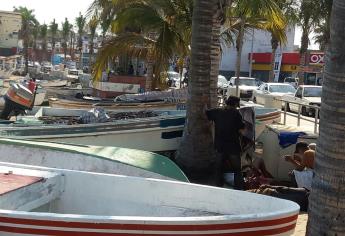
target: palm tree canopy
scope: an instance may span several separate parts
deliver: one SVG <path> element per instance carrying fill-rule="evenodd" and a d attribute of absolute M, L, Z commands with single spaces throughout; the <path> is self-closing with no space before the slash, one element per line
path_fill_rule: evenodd
<path fill-rule="evenodd" d="M 73 27 L 69 22 L 67 18 L 65 18 L 65 20 L 62 24 L 62 35 L 65 41 L 66 39 L 67 41 L 68 36 L 70 33 L 71 28 Z"/>
<path fill-rule="evenodd" d="M 44 39 L 47 37 L 48 27 L 46 24 L 42 24 L 44 25 L 41 25 L 40 30 L 40 36 L 43 40 Z"/>
<path fill-rule="evenodd" d="M 168 64 L 169 59 L 176 55 L 184 56 L 188 54 L 191 35 L 191 11 L 192 1 L 174 0 L 165 1 L 153 0 L 135 0 L 127 1 L 126 5 L 121 5 L 123 1 L 119 0 L 120 4 L 123 8 L 116 5 L 117 14 L 115 19 L 112 24 L 112 30 L 117 36 L 104 45 L 98 56 L 96 64 L 96 79 L 101 72 L 106 67 L 107 58 L 110 54 L 104 52 L 113 52 L 112 56 L 118 56 L 130 52 L 137 56 L 145 58 L 150 51 L 156 61 L 155 74 L 158 75 L 163 71 Z"/>
<path fill-rule="evenodd" d="M 28 37 L 30 33 L 31 30 L 34 26 L 39 24 L 34 14 L 34 10 L 30 10 L 25 7 L 21 7 L 21 6 L 19 7 L 14 7 L 14 12 L 20 13 L 22 18 L 22 24 L 21 35 L 22 37 L 26 36 Z"/>
<path fill-rule="evenodd" d="M 86 23 L 86 19 L 80 12 L 79 15 L 75 20 L 78 31 L 78 34 L 81 35 L 84 33 Z"/>

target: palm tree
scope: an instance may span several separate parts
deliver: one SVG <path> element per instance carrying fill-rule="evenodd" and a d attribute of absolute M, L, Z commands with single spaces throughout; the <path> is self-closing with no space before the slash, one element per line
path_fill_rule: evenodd
<path fill-rule="evenodd" d="M 40 26 L 39 24 L 35 24 L 32 29 L 32 39 L 30 39 L 30 43 L 32 47 L 33 55 L 34 55 L 33 60 L 36 60 L 37 54 L 37 50 L 38 40 L 40 32 Z"/>
<path fill-rule="evenodd" d="M 90 20 L 89 19 L 88 25 L 90 33 L 90 40 L 89 45 L 90 49 L 89 54 L 89 67 L 91 70 L 93 63 L 94 45 L 94 40 L 96 32 L 96 30 L 98 26 L 99 22 L 97 14 L 94 14 Z"/>
<path fill-rule="evenodd" d="M 69 38 L 71 28 L 72 28 L 70 23 L 69 22 L 67 18 L 65 18 L 65 20 L 62 24 L 62 35 L 63 41 L 62 46 L 64 50 L 64 60 L 66 61 L 67 52 L 68 42 L 68 36 Z"/>
<path fill-rule="evenodd" d="M 343 235 L 345 231 L 344 217 L 345 201 L 345 178 L 344 174 L 345 152 L 344 146 L 345 140 L 344 132 L 345 122 L 345 104 L 344 100 L 345 94 L 345 88 L 343 84 L 345 80 L 344 56 L 342 56 L 345 49 L 344 47 L 345 33 L 343 21 L 345 23 L 345 6 L 343 0 L 334 0 L 333 3 L 330 31 L 330 44 L 327 52 L 325 79 L 323 85 L 321 110 L 320 121 L 320 132 L 317 146 L 315 168 L 311 194 L 309 198 L 309 217 L 307 227 L 307 235 Z"/>
<path fill-rule="evenodd" d="M 40 38 L 42 41 L 42 48 L 43 60 L 46 60 L 47 48 L 47 38 L 48 26 L 45 24 L 43 24 L 40 28 Z"/>
<path fill-rule="evenodd" d="M 298 16 L 298 21 L 299 25 L 302 29 L 301 43 L 300 52 L 300 67 L 299 80 L 299 84 L 303 84 L 304 82 L 304 68 L 306 64 L 306 55 L 307 53 L 310 40 L 309 41 L 309 36 L 313 31 L 318 21 L 318 8 L 316 3 L 312 0 L 302 0 L 300 7 L 300 10 L 297 16 Z"/>
<path fill-rule="evenodd" d="M 216 180 L 215 176 L 218 162 L 216 156 L 213 146 L 212 135 L 212 128 L 206 117 L 205 112 L 205 108 L 212 108 L 216 106 L 216 81 L 215 79 L 218 75 L 220 55 L 220 27 L 224 20 L 225 11 L 228 1 L 208 0 L 195 0 L 193 11 L 191 65 L 191 78 L 189 82 L 189 98 L 187 104 L 187 120 L 182 141 L 179 149 L 177 153 L 176 160 L 179 165 L 187 174 L 193 182 L 212 184 L 216 184 Z"/>
<path fill-rule="evenodd" d="M 56 39 L 58 31 L 58 25 L 55 20 L 54 18 L 53 21 L 51 23 L 49 27 L 51 35 L 51 42 L 52 48 L 52 52 L 51 56 L 53 60 L 53 58 L 55 53 L 55 49 Z"/>
<path fill-rule="evenodd" d="M 169 61 L 174 55 L 178 54 L 183 56 L 187 54 L 190 40 L 190 30 L 191 25 L 188 21 L 191 15 L 190 11 L 186 4 L 190 4 L 191 0 L 185 1 L 180 0 L 160 1 L 151 0 L 147 1 L 136 0 L 125 5 L 122 9 L 117 7 L 117 15 L 112 27 L 117 36 L 113 38 L 103 46 L 98 55 L 96 66 L 96 75 L 100 75 L 101 71 L 107 66 L 108 59 L 121 55 L 132 55 L 136 57 L 140 57 L 146 59 L 147 71 L 147 90 L 151 89 L 151 83 L 154 73 L 158 79 L 161 71 L 165 70 Z"/>
<path fill-rule="evenodd" d="M 297 22 L 297 4 L 296 0 L 277 0 L 276 3 L 283 13 L 286 21 L 286 27 L 284 30 L 285 32 L 287 27 L 294 26 Z M 268 30 L 271 34 L 272 58 L 271 56 L 271 70 L 269 76 L 269 82 L 273 82 L 274 78 L 275 57 L 277 49 L 278 49 L 279 45 L 281 45 L 285 42 L 285 38 L 280 37 L 283 36 L 278 30 L 278 35 L 275 28 L 268 27 Z"/>
<path fill-rule="evenodd" d="M 239 81 L 242 51 L 244 37 L 246 29 L 254 29 L 269 30 L 279 41 L 284 42 L 286 39 L 285 31 L 286 23 L 285 19 L 281 10 L 276 3 L 275 0 L 245 0 L 247 1 L 238 0 L 235 5 L 232 9 L 232 16 L 234 16 L 234 21 L 231 27 L 236 27 L 238 31 L 238 35 L 236 41 L 237 56 L 236 65 L 236 93 L 239 97 L 239 88 L 238 90 Z"/>
<path fill-rule="evenodd" d="M 34 14 L 33 15 L 34 10 L 30 10 L 25 7 L 21 7 L 17 8 L 15 7 L 13 12 L 17 12 L 21 14 L 22 20 L 22 24 L 20 32 L 20 36 L 23 40 L 25 65 L 25 69 L 24 71 L 26 75 L 28 72 L 28 59 L 29 61 L 28 54 L 28 50 L 32 32 L 33 27 L 38 24 Z"/>
<path fill-rule="evenodd" d="M 70 38 L 70 42 L 69 53 L 72 59 L 74 60 L 75 44 L 75 38 L 76 34 L 73 29 L 73 25 L 70 25 L 70 35 L 69 33 Z"/>
<path fill-rule="evenodd" d="M 330 41 L 330 23 L 331 13 L 333 2 L 333 0 L 320 0 L 319 2 L 318 0 L 319 6 L 319 12 L 320 12 L 319 16 L 321 16 L 319 21 L 314 31 L 316 35 L 314 38 L 316 43 L 318 43 L 320 47 L 320 50 L 326 51 Z"/>
<path fill-rule="evenodd" d="M 83 60 L 81 56 L 82 55 L 83 45 L 83 36 L 85 28 L 86 23 L 86 19 L 80 12 L 79 15 L 75 20 L 77 28 L 78 36 L 78 41 L 77 46 L 79 51 L 80 57 L 79 68 L 83 67 L 82 66 L 82 60 Z"/>

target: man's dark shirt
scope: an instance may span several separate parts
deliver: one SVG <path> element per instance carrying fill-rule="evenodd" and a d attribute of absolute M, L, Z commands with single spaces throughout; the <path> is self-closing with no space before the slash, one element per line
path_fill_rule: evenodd
<path fill-rule="evenodd" d="M 240 113 L 237 109 L 233 108 L 225 108 L 221 109 L 217 108 L 219 109 L 214 109 L 206 111 L 207 116 L 210 121 L 214 121 L 215 125 L 215 139 L 214 141 L 216 150 L 220 152 L 226 152 L 232 154 L 239 154 L 241 151 L 239 136 L 240 136 L 239 131 L 245 127 L 242 117 Z"/>

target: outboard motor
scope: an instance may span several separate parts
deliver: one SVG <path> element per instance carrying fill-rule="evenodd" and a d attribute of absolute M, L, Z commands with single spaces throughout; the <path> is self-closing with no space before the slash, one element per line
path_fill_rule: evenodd
<path fill-rule="evenodd" d="M 33 93 L 27 88 L 24 85 L 16 83 L 11 85 L 4 97 L 5 103 L 5 105 L 0 118 L 8 120 L 9 119 L 12 112 L 15 112 L 15 114 L 25 113 L 25 110 L 29 110 L 33 108 L 35 97 L 36 91 Z"/>

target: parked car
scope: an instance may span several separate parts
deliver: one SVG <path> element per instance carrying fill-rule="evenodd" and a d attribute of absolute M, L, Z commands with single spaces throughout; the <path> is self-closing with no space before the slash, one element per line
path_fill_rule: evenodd
<path fill-rule="evenodd" d="M 169 87 L 175 87 L 179 86 L 180 82 L 180 77 L 179 73 L 178 73 L 174 71 L 168 71 L 167 74 L 167 83 Z"/>
<path fill-rule="evenodd" d="M 296 95 L 287 95 L 283 97 L 284 100 L 289 101 L 296 103 L 302 104 L 301 109 L 302 116 L 303 115 L 309 115 L 314 116 L 315 114 L 315 109 L 304 106 L 302 105 L 306 105 L 321 106 L 321 102 L 322 86 L 304 85 L 300 86 L 299 86 L 295 94 Z M 298 104 L 289 103 L 287 106 L 287 110 L 290 111 L 294 112 L 298 112 L 299 108 Z"/>
<path fill-rule="evenodd" d="M 245 77 L 239 77 L 239 94 L 241 99 L 246 100 L 252 100 L 253 98 L 253 91 L 255 91 L 257 89 L 256 80 L 255 78 Z M 229 86 L 227 90 L 227 97 L 232 96 L 236 96 L 236 77 L 231 77 L 230 81 L 229 82 Z"/>
<path fill-rule="evenodd" d="M 264 105 L 268 98 L 272 98 L 281 100 L 283 96 L 288 94 L 293 95 L 295 94 L 296 90 L 293 86 L 289 84 L 279 83 L 263 83 L 258 89 L 254 91 L 253 100 L 256 103 Z"/>
<path fill-rule="evenodd" d="M 284 79 L 284 83 L 290 84 L 291 85 L 296 88 L 298 87 L 299 82 L 299 78 L 293 77 L 287 77 Z"/>

